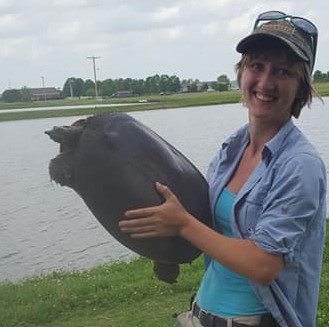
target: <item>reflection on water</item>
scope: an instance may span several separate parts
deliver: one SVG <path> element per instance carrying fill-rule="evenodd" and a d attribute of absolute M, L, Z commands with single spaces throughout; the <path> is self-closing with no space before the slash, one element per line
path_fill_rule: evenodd
<path fill-rule="evenodd" d="M 0 123 L 0 179 L 1 183 L 0 198 L 0 280 L 14 280 L 33 275 L 60 269 L 81 269 L 112 261 L 130 258 L 135 255 L 111 237 L 92 215 L 79 197 L 70 189 L 60 187 L 50 181 L 48 174 L 48 161 L 58 153 L 58 146 L 45 135 L 44 131 L 56 125 L 71 124 L 77 117 L 57 118 L 7 122 Z M 195 163 L 202 173 L 206 172 L 207 165 L 218 146 L 223 140 L 247 120 L 246 111 L 240 104 L 138 112 L 130 114 L 152 128 L 181 151 Z M 329 168 L 329 135 L 327 131 L 329 119 L 329 100 L 325 97 L 325 106 L 315 103 L 316 110 L 304 110 L 300 119 L 296 123 L 317 147 Z"/>

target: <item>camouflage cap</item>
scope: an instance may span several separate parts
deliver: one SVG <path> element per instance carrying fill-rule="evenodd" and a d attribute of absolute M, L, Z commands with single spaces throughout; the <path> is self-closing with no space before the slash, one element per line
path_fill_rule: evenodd
<path fill-rule="evenodd" d="M 311 72 L 313 68 L 315 58 L 312 49 L 312 40 L 304 33 L 298 29 L 288 22 L 283 20 L 278 21 L 273 21 L 265 23 L 254 29 L 252 33 L 248 36 L 242 39 L 237 45 L 236 50 L 240 53 L 247 53 L 251 51 L 255 45 L 258 45 L 265 41 L 268 41 L 272 38 L 280 41 L 287 46 L 300 58 L 308 63 Z"/>

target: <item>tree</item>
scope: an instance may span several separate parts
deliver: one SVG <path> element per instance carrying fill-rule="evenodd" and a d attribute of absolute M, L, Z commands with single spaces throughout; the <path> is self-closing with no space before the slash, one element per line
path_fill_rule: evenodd
<path fill-rule="evenodd" d="M 102 96 L 111 96 L 116 93 L 115 82 L 111 79 L 107 79 L 102 82 L 101 91 Z"/>
<path fill-rule="evenodd" d="M 89 96 L 95 96 L 95 84 L 92 80 L 88 79 L 84 82 L 83 90 L 82 91 L 82 95 Z M 93 89 L 93 93 L 89 90 Z M 94 95 L 91 95 L 92 94 Z"/>
<path fill-rule="evenodd" d="M 217 81 L 218 83 L 229 84 L 230 82 L 229 77 L 228 79 L 227 75 L 223 74 L 223 75 L 218 76 Z"/>
<path fill-rule="evenodd" d="M 67 79 L 63 87 L 63 97 L 79 97 L 79 98 L 83 95 L 84 85 L 84 81 L 80 78 L 71 77 Z"/>
<path fill-rule="evenodd" d="M 32 96 L 31 89 L 27 88 L 28 87 L 24 87 L 20 90 L 21 94 L 21 101 L 24 102 L 32 102 Z"/>
<path fill-rule="evenodd" d="M 175 93 L 180 91 L 181 89 L 181 84 L 180 80 L 176 75 L 172 75 L 171 77 L 170 75 L 170 92 L 171 92 Z"/>
<path fill-rule="evenodd" d="M 227 75 L 223 74 L 223 75 L 218 76 L 217 81 L 217 90 L 220 91 L 227 91 L 228 89 L 228 87 L 230 83 L 229 77 L 228 79 Z"/>
<path fill-rule="evenodd" d="M 325 73 L 323 73 L 319 70 L 316 70 L 313 75 L 313 81 L 316 82 L 320 83 L 329 82 L 329 72 Z"/>
<path fill-rule="evenodd" d="M 74 96 L 73 92 L 72 83 L 73 79 L 74 81 L 74 77 L 70 77 L 72 78 L 69 78 L 65 81 L 62 92 L 64 98 L 67 97 L 71 96 L 72 97 Z"/>
<path fill-rule="evenodd" d="M 75 96 L 79 97 L 79 98 L 83 95 L 84 83 L 85 83 L 81 78 L 77 78 L 75 81 L 73 89 L 74 95 Z"/>
<path fill-rule="evenodd" d="M 2 95 L 2 100 L 5 102 L 10 103 L 17 102 L 21 102 L 22 100 L 22 95 L 20 91 L 21 90 L 15 89 L 7 89 L 9 90 L 5 90 Z"/>
<path fill-rule="evenodd" d="M 145 93 L 144 86 L 144 80 L 140 79 L 136 80 L 133 80 L 131 86 L 133 95 L 143 95 Z"/>

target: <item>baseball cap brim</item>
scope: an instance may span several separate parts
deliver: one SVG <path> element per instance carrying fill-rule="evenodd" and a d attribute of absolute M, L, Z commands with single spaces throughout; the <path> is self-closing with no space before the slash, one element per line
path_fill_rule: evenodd
<path fill-rule="evenodd" d="M 284 44 L 289 48 L 299 57 L 303 60 L 309 62 L 309 58 L 300 50 L 298 46 L 295 45 L 295 44 L 285 37 L 284 37 L 267 32 L 268 33 L 258 33 L 252 34 L 246 37 L 239 42 L 236 48 L 236 50 L 240 53 L 246 53 L 250 51 L 254 46 L 261 43 L 267 39 L 268 40 L 278 40 Z"/>

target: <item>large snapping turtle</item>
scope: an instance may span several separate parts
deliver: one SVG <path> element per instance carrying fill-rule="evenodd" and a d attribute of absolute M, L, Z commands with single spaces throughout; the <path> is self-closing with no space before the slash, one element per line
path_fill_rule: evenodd
<path fill-rule="evenodd" d="M 159 205 L 163 200 L 155 190 L 154 183 L 158 181 L 170 187 L 188 211 L 206 224 L 210 226 L 210 215 L 208 203 L 208 185 L 203 177 L 193 164 L 176 149 L 153 131 L 127 114 L 109 112 L 104 114 L 79 120 L 70 126 L 55 127 L 51 130 L 46 132 L 54 141 L 60 143 L 60 154 L 50 161 L 49 168 L 50 178 L 63 186 L 71 187 L 80 195 L 93 214 L 106 229 L 111 234 L 120 242 L 135 252 L 154 261 L 154 270 L 159 279 L 171 283 L 175 281 L 179 273 L 179 264 L 192 262 L 201 252 L 185 240 L 179 237 L 172 237 L 145 239 L 133 239 L 119 230 L 118 223 L 124 212 L 129 209 Z"/>

